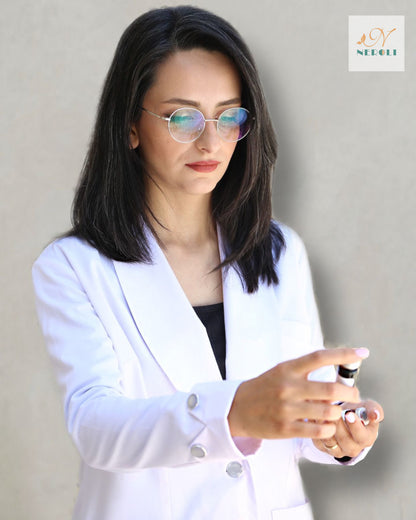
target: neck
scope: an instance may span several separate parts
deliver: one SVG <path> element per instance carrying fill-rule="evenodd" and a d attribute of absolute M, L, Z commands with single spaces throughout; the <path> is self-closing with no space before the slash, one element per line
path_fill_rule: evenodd
<path fill-rule="evenodd" d="M 157 197 L 152 196 L 148 202 L 151 211 L 150 220 L 156 233 L 158 239 L 164 248 L 174 245 L 188 247 L 196 247 L 200 246 L 208 241 L 216 240 L 216 228 L 212 217 L 211 206 L 211 195 L 182 195 L 178 197 L 170 197 L 169 200 L 161 194 Z"/>

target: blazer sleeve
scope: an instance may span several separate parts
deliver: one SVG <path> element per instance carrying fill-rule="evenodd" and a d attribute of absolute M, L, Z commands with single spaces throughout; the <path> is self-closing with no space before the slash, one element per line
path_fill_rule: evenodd
<path fill-rule="evenodd" d="M 189 392 L 176 392 L 158 397 L 132 399 L 124 394 L 122 380 L 117 357 L 104 325 L 99 318 L 78 278 L 75 269 L 58 243 L 53 243 L 42 254 L 33 266 L 33 277 L 38 315 L 57 379 L 62 391 L 67 428 L 83 460 L 90 466 L 111 471 L 136 471 L 143 468 L 158 467 L 173 467 L 186 464 L 203 463 L 214 459 L 227 458 L 235 459 L 242 456 L 230 436 L 227 420 L 228 413 L 239 382 L 219 381 L 199 384 Z"/>

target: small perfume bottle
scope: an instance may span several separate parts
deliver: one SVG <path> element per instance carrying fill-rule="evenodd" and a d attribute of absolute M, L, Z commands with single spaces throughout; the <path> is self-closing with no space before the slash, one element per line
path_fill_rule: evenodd
<path fill-rule="evenodd" d="M 361 364 L 361 361 L 356 361 L 358 362 L 348 364 L 340 365 L 338 367 L 336 381 L 348 386 L 352 387 L 356 385 Z"/>
<path fill-rule="evenodd" d="M 360 368 L 361 364 L 361 361 L 356 361 L 358 362 L 348 364 L 340 365 L 338 367 L 336 381 L 351 387 L 355 386 L 357 381 Z M 366 427 L 370 422 L 368 418 L 367 411 L 365 407 L 360 407 L 356 409 L 351 409 L 343 410 L 342 417 L 345 421 L 345 415 L 351 411 L 355 413 Z"/>

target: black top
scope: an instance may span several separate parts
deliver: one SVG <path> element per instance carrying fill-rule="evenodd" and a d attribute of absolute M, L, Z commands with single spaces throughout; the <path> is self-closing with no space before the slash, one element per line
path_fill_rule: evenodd
<path fill-rule="evenodd" d="M 226 355 L 226 343 L 225 332 L 224 311 L 223 302 L 220 303 L 193 307 L 196 313 L 206 329 L 217 363 L 223 379 L 226 377 L 225 359 Z"/>

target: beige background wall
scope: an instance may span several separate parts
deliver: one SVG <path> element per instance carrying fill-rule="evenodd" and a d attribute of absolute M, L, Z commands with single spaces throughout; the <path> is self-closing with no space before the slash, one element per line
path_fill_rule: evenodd
<path fill-rule="evenodd" d="M 360 510 L 359 518 L 413 520 L 416 509 L 414 488 L 415 418 L 415 361 L 416 242 L 415 95 L 416 3 L 412 0 L 265 0 L 230 2 L 215 0 L 193 2 L 228 18 L 246 38 L 258 62 L 279 137 L 278 181 L 275 185 L 275 214 L 300 232 L 309 251 L 326 339 L 371 347 L 371 356 L 362 370 L 361 390 L 384 404 L 387 416 L 378 442 L 365 462 L 354 468 L 342 469 L 304 465 L 306 484 L 318 520 L 348 520 Z M 74 189 L 86 149 L 101 85 L 120 35 L 129 22 L 148 8 L 163 5 L 154 0 L 42 0 L 1 0 L 1 36 L 1 245 L 1 345 L 0 517 L 9 520 L 68 520 L 76 492 L 77 456 L 64 430 L 62 411 L 34 311 L 30 266 L 48 240 L 69 226 L 69 211 Z M 351 73 L 347 71 L 347 31 L 349 14 L 402 14 L 406 16 L 406 73 Z"/>

